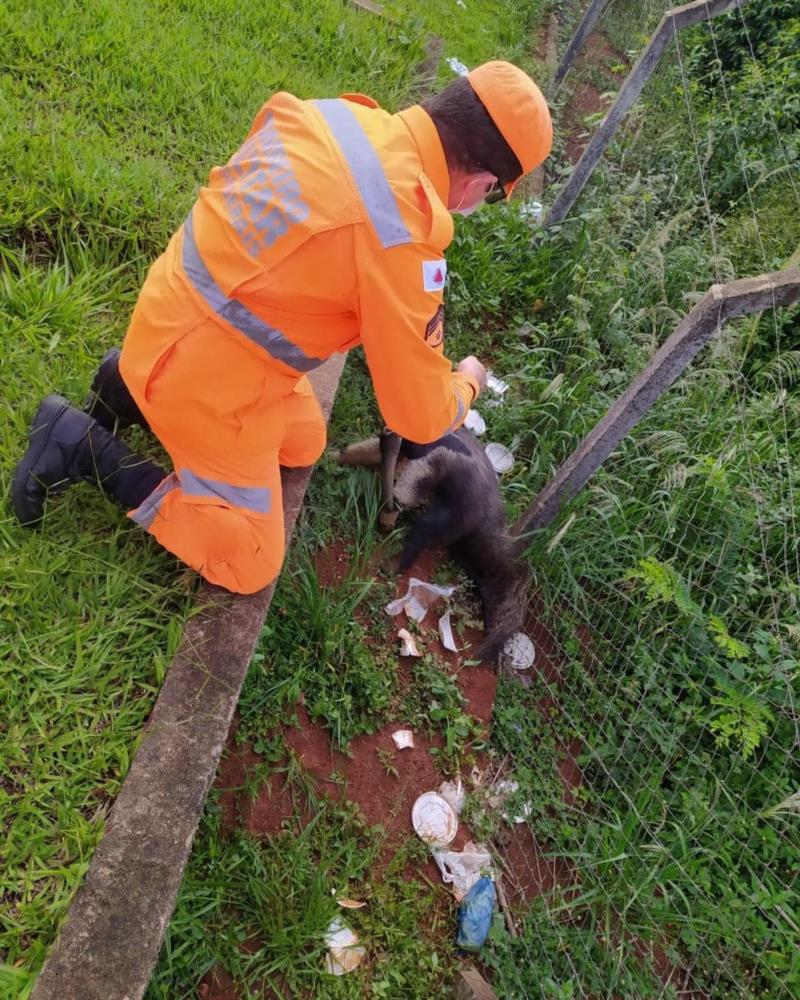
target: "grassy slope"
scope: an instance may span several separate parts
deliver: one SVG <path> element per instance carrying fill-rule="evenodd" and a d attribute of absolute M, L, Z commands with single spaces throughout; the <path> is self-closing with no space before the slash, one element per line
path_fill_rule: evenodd
<path fill-rule="evenodd" d="M 10 2 L 0 9 L 0 103 L 4 107 L 0 147 L 0 407 L 0 489 L 4 495 L 38 399 L 55 389 L 79 402 L 103 347 L 121 339 L 142 276 L 190 205 L 199 182 L 235 149 L 261 103 L 275 89 L 286 88 L 302 96 L 326 96 L 353 89 L 368 92 L 391 109 L 402 104 L 430 31 L 445 36 L 445 53 L 471 63 L 498 53 L 526 60 L 526 23 L 540 3 L 475 2 L 459 9 L 452 0 L 402 0 L 387 4 L 392 19 L 377 19 L 355 11 L 342 0 L 231 2 L 37 3 Z M 20 530 L 4 506 L 0 514 L 0 696 L 4 716 L 0 733 L 0 852 L 4 856 L 0 937 L 0 995 L 16 996 L 30 984 L 84 871 L 155 696 L 191 600 L 194 581 L 100 498 L 81 488 L 52 506 L 41 535 Z M 353 425 L 360 402 L 349 407 L 345 392 L 339 425 Z M 346 379 L 352 398 L 362 395 L 358 372 Z"/>
<path fill-rule="evenodd" d="M 800 675 L 796 500 L 800 483 L 799 310 L 729 324 L 608 461 L 561 519 L 535 542 L 533 560 L 549 626 L 563 653 L 563 687 L 551 690 L 563 711 L 548 719 L 538 706 L 542 694 L 501 688 L 495 708 L 497 746 L 515 757 L 521 781 L 531 789 L 537 834 L 558 858 L 578 865 L 580 890 L 574 898 L 537 901 L 521 941 L 497 934 L 492 957 L 498 994 L 557 1000 L 580 996 L 661 997 L 664 989 L 648 964 L 636 958 L 635 940 L 659 941 L 707 994 L 715 998 L 796 997 L 800 986 L 796 940 L 797 816 L 774 808 L 798 789 L 796 686 Z M 797 131 L 797 72 L 789 67 L 800 21 L 763 53 L 760 69 L 716 71 L 711 58 L 738 14 L 681 40 L 686 84 L 673 49 L 565 227 L 549 244 L 563 268 L 545 292 L 550 309 L 533 317 L 526 344 L 508 342 L 497 363 L 518 378 L 499 439 L 515 435 L 522 463 L 507 491 L 513 503 L 544 485 L 551 465 L 570 451 L 709 284 L 782 266 L 798 247 Z M 558 782 L 543 783 L 542 772 L 572 739 L 580 740 L 585 781 L 582 811 L 563 806 Z M 620 3 L 605 24 L 615 45 L 637 49 L 632 13 L 641 5 Z"/>

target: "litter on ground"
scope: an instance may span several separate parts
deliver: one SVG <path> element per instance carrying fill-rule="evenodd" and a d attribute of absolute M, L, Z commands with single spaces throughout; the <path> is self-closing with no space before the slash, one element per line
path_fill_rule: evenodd
<path fill-rule="evenodd" d="M 508 799 L 517 793 L 519 789 L 518 783 L 512 779 L 502 779 L 494 784 L 492 791 L 487 797 L 488 804 L 494 809 L 501 809 L 503 817 L 509 823 L 517 824 L 525 822 L 529 817 L 532 811 L 532 804 L 527 802 L 517 806 L 517 810 L 512 814 L 505 806 Z"/>
<path fill-rule="evenodd" d="M 465 951 L 476 953 L 483 946 L 490 929 L 496 901 L 495 883 L 489 878 L 484 876 L 477 880 L 463 900 L 459 909 L 457 943 L 458 947 Z"/>
<path fill-rule="evenodd" d="M 412 824 L 417 835 L 431 847 L 440 849 L 448 847 L 456 835 L 458 827 L 458 817 L 448 802 L 441 796 L 434 792 L 425 792 L 417 798 L 412 808 Z"/>
<path fill-rule="evenodd" d="M 499 476 L 511 470 L 514 464 L 514 456 L 512 451 L 503 444 L 496 442 L 492 442 L 485 445 L 485 450 L 491 464 L 495 471 Z"/>
<path fill-rule="evenodd" d="M 516 670 L 530 669 L 535 660 L 535 648 L 533 642 L 525 633 L 517 632 L 507 640 L 501 653 L 501 664 Z"/>
<path fill-rule="evenodd" d="M 459 817 L 464 807 L 466 797 L 463 783 L 460 777 L 453 781 L 444 781 L 440 786 L 438 792 L 452 808 Z"/>
<path fill-rule="evenodd" d="M 441 641 L 445 649 L 452 652 L 458 652 L 453 635 L 451 623 L 450 612 L 449 611 L 439 619 L 438 625 Z"/>
<path fill-rule="evenodd" d="M 486 430 L 486 425 L 485 421 L 479 412 L 474 409 L 470 409 L 467 414 L 464 424 L 465 427 L 473 432 L 476 436 L 480 436 L 484 434 Z"/>
<path fill-rule="evenodd" d="M 407 592 L 401 597 L 389 603 L 385 608 L 385 612 L 390 616 L 394 616 L 404 611 L 410 619 L 418 623 L 423 621 L 431 604 L 440 598 L 448 598 L 456 591 L 456 586 L 442 586 L 429 583 L 413 577 L 409 581 Z"/>
<path fill-rule="evenodd" d="M 414 740 L 412 731 L 407 729 L 403 730 L 398 730 L 392 734 L 392 739 L 398 750 L 409 749 L 414 749 Z"/>
<path fill-rule="evenodd" d="M 502 397 L 509 390 L 509 383 L 508 383 L 496 376 L 491 371 L 487 373 L 486 389 Z"/>
<path fill-rule="evenodd" d="M 420 657 L 422 655 L 419 651 L 414 638 L 408 630 L 401 628 L 398 632 L 398 637 L 401 641 L 401 645 L 400 656 Z"/>
<path fill-rule="evenodd" d="M 519 208 L 519 214 L 529 223 L 537 223 L 541 222 L 543 211 L 543 206 L 541 202 L 533 200 L 523 202 Z"/>
<path fill-rule="evenodd" d="M 325 943 L 328 948 L 328 953 L 325 960 L 325 968 L 329 974 L 340 976 L 352 971 L 359 965 L 365 956 L 366 949 L 358 944 L 359 938 L 340 918 L 335 918 L 328 927 L 325 937 Z"/>
<path fill-rule="evenodd" d="M 367 905 L 366 901 L 363 901 L 346 898 L 341 898 L 336 900 L 340 907 L 347 909 L 357 909 L 365 907 Z"/>
<path fill-rule="evenodd" d="M 460 902 L 468 893 L 472 887 L 478 880 L 491 867 L 491 857 L 486 847 L 481 844 L 475 845 L 469 840 L 461 851 L 432 851 L 433 858 L 440 870 L 444 882 L 452 885 L 455 898 Z"/>
<path fill-rule="evenodd" d="M 451 70 L 459 76 L 464 76 L 468 75 L 469 71 L 468 67 L 455 57 L 448 57 L 446 61 Z"/>

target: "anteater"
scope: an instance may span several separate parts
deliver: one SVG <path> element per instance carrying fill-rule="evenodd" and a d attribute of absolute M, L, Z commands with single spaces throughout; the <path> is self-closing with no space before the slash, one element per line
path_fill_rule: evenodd
<path fill-rule="evenodd" d="M 462 428 L 426 445 L 415 444 L 387 431 L 382 436 L 353 444 L 337 454 L 338 461 L 349 465 L 382 465 L 385 511 L 425 507 L 410 527 L 399 561 L 399 570 L 404 573 L 425 549 L 441 545 L 475 582 L 482 602 L 486 637 L 478 652 L 482 660 L 496 661 L 506 641 L 522 627 L 530 575 L 526 563 L 519 555 L 519 544 L 509 534 L 497 476 L 481 444 L 469 430 Z"/>

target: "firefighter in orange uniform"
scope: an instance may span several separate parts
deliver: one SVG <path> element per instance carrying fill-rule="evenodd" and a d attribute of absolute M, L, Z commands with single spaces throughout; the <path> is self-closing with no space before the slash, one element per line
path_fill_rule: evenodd
<path fill-rule="evenodd" d="M 215 168 L 187 218 L 150 271 L 138 299 L 121 352 L 112 348 L 102 361 L 83 412 L 58 396 L 48 396 L 34 416 L 28 448 L 14 473 L 11 500 L 20 522 L 39 524 L 48 492 L 85 479 L 98 484 L 159 542 L 211 582 L 239 593 L 255 592 L 275 579 L 283 561 L 284 533 L 279 467 L 314 464 L 326 446 L 325 422 L 306 375 L 333 353 L 362 345 L 386 426 L 411 441 L 427 443 L 460 426 L 486 378 L 476 358 L 466 358 L 454 369 L 443 353 L 445 250 L 454 235 L 451 213 L 468 214 L 483 202 L 507 198 L 517 180 L 544 160 L 551 148 L 552 128 L 546 102 L 529 77 L 510 63 L 490 61 L 425 103 L 391 115 L 361 94 L 306 102 L 281 91 L 264 104 L 241 148 L 224 167 Z M 114 433 L 132 423 L 149 426 L 173 460 L 171 473 L 133 454 Z"/>

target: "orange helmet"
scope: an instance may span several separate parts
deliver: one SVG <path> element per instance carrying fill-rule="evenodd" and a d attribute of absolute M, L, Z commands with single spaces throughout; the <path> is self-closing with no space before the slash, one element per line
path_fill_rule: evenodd
<path fill-rule="evenodd" d="M 553 130 L 550 113 L 545 99 L 539 88 L 525 72 L 510 63 L 502 61 L 490 61 L 469 72 L 467 77 L 475 93 L 488 112 L 493 122 L 516 156 L 522 168 L 522 176 L 540 165 L 551 151 Z M 504 186 L 508 196 L 519 178 Z"/>

